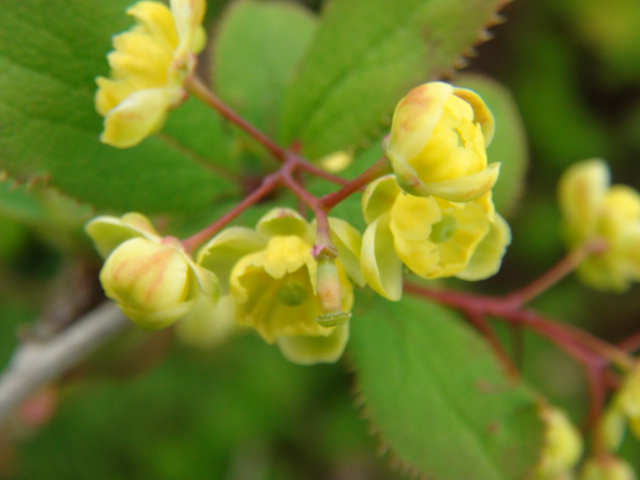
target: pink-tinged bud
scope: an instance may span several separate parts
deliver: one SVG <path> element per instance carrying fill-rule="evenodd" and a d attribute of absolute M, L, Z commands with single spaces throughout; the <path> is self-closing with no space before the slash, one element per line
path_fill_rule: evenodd
<path fill-rule="evenodd" d="M 399 102 L 394 113 L 390 137 L 384 142 L 385 149 L 401 188 L 412 195 L 421 196 L 431 195 L 457 202 L 471 201 L 487 193 L 496 182 L 499 171 L 499 164 L 487 164 L 486 148 L 493 135 L 494 123 L 492 114 L 479 96 L 470 90 L 454 87 L 442 82 L 430 82 L 415 88 Z"/>
<path fill-rule="evenodd" d="M 157 329 L 167 327 L 187 314 L 200 296 L 215 292 L 215 278 L 213 274 L 192 263 L 177 242 L 157 243 L 143 237 L 137 237 L 126 241 L 116 248 L 107 259 L 100 274 L 100 279 L 107 296 L 117 302 L 124 314 L 138 325 L 147 329 Z M 203 282 L 207 284 L 205 293 L 202 287 Z"/>

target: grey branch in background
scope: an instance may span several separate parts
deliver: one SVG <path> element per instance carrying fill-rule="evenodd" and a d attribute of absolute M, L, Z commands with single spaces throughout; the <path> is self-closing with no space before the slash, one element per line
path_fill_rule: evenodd
<path fill-rule="evenodd" d="M 21 402 L 47 384 L 55 380 L 106 342 L 127 329 L 132 324 L 112 302 L 106 302 L 90 312 L 66 329 L 46 341 L 25 341 L 14 354 L 10 363 L 0 378 L 0 424 L 4 423 Z"/>

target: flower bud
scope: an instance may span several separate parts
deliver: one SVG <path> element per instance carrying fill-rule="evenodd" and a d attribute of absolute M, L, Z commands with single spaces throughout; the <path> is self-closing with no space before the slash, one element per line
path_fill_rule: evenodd
<path fill-rule="evenodd" d="M 631 282 L 640 280 L 640 194 L 632 188 L 622 185 L 610 186 L 610 174 L 606 163 L 601 160 L 594 159 L 581 162 L 570 167 L 563 176 L 559 186 L 559 201 L 563 216 L 563 224 L 566 240 L 570 249 L 583 248 L 593 242 L 604 243 L 605 251 L 593 255 L 583 262 L 578 269 L 580 278 L 594 288 L 610 291 L 623 291 L 629 288 Z"/>
<path fill-rule="evenodd" d="M 193 267 L 188 261 L 185 254 L 175 245 L 159 244 L 144 238 L 133 238 L 125 242 L 115 249 L 104 264 L 100 277 L 106 295 L 117 303 L 125 315 L 139 326 L 148 329 L 160 329 L 170 325 L 187 314 L 196 301 L 201 291 L 197 275 Z M 202 268 L 198 273 L 203 278 L 212 277 Z"/>
<path fill-rule="evenodd" d="M 139 326 L 148 329 L 164 328 L 187 315 L 203 296 L 210 304 L 217 301 L 219 291 L 218 280 L 212 272 L 196 264 L 184 250 L 180 242 L 172 237 L 161 238 L 144 216 L 131 212 L 121 218 L 102 216 L 90 221 L 86 228 L 100 254 L 107 258 L 100 274 L 100 280 L 107 296 L 115 301 L 126 316 Z"/>
<path fill-rule="evenodd" d="M 493 135 L 494 125 L 493 116 L 481 98 L 472 91 L 452 86 L 441 82 L 430 82 L 415 88 L 399 102 L 394 113 L 390 137 L 386 143 L 386 152 L 401 188 L 412 195 L 421 196 L 431 195 L 457 202 L 466 202 L 480 197 L 488 192 L 496 182 L 499 171 L 499 163 L 487 164 L 486 148 Z"/>
<path fill-rule="evenodd" d="M 321 255 L 317 258 L 316 281 L 316 291 L 320 308 L 322 313 L 317 319 L 319 324 L 326 327 L 334 326 L 346 323 L 350 319 L 351 314 L 343 310 L 343 304 L 341 290 L 341 285 L 338 273 L 338 269 L 334 259 L 327 255 Z"/>

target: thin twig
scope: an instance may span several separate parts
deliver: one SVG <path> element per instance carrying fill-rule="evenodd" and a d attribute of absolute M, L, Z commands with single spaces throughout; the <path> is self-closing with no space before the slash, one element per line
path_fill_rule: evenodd
<path fill-rule="evenodd" d="M 217 96 L 200 80 L 196 77 L 191 77 L 187 83 L 188 91 L 210 106 L 228 120 L 243 130 L 261 144 L 277 159 L 281 162 L 285 162 L 287 154 L 285 150 L 277 144 L 263 132 L 248 121 L 226 104 Z"/>
<path fill-rule="evenodd" d="M 131 324 L 112 302 L 106 302 L 60 333 L 44 342 L 29 341 L 21 345 L 14 354 L 10 363 L 0 379 L 0 424 L 5 421 L 19 404 L 45 385 L 57 379 L 68 370 L 118 334 L 126 330 Z"/>
<path fill-rule="evenodd" d="M 607 249 L 607 243 L 598 239 L 572 251 L 568 254 L 559 262 L 524 288 L 514 291 L 506 297 L 505 301 L 512 301 L 515 305 L 521 306 L 529 302 L 552 287 L 571 273 L 583 262 L 592 255 L 601 253 Z"/>
<path fill-rule="evenodd" d="M 378 178 L 391 172 L 391 166 L 389 160 L 384 156 L 356 178 L 345 185 L 339 190 L 324 196 L 320 200 L 320 204 L 321 208 L 328 212 L 336 205 L 352 194 L 363 188 L 370 183 Z"/>
<path fill-rule="evenodd" d="M 192 252 L 241 214 L 254 204 L 261 200 L 271 192 L 280 183 L 280 173 L 277 172 L 264 178 L 261 185 L 232 209 L 208 227 L 182 241 L 183 246 L 187 252 Z"/>

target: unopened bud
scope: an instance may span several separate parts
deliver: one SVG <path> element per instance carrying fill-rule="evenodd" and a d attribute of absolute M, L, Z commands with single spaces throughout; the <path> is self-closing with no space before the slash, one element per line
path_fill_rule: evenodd
<path fill-rule="evenodd" d="M 571 471 L 580 458 L 582 451 L 582 438 L 579 432 L 576 428 L 570 421 L 565 412 L 555 407 L 547 406 L 542 412 L 542 418 L 546 426 L 545 433 L 545 441 L 543 446 L 541 458 L 537 468 L 537 478 L 544 479 L 559 478 L 563 475 Z"/>
<path fill-rule="evenodd" d="M 322 313 L 317 319 L 318 323 L 325 327 L 329 327 L 344 324 L 350 319 L 351 315 L 350 313 L 343 311 L 341 286 L 338 273 L 338 269 L 334 258 L 327 255 L 320 255 L 317 259 L 317 280 L 316 287 L 318 299 Z"/>

